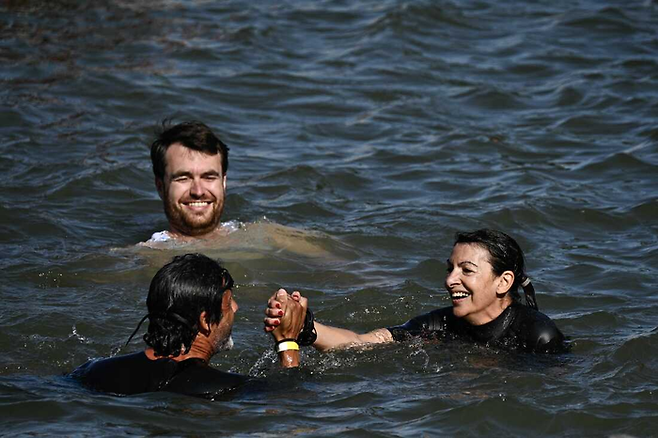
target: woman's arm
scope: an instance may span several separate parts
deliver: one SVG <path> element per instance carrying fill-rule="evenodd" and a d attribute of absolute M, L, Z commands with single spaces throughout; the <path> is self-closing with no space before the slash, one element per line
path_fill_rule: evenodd
<path fill-rule="evenodd" d="M 393 338 L 389 330 L 384 328 L 377 329 L 364 334 L 358 334 L 350 330 L 326 325 L 315 322 L 315 329 L 317 333 L 317 339 L 312 345 L 320 351 L 324 351 L 335 348 L 347 348 L 360 345 L 393 342 Z M 265 331 L 269 332 L 275 330 L 278 325 L 282 323 L 282 317 L 287 317 L 287 310 L 283 304 L 290 301 L 303 301 L 307 305 L 307 299 L 302 297 L 300 293 L 296 291 L 289 295 L 284 289 L 281 289 L 272 296 L 268 302 L 268 306 L 265 312 L 266 316 L 264 320 L 265 326 Z M 297 322 L 303 325 L 304 319 Z M 307 315 L 304 311 L 303 318 Z"/>
<path fill-rule="evenodd" d="M 393 338 L 389 330 L 385 328 L 380 328 L 364 334 L 358 334 L 349 330 L 321 324 L 316 321 L 315 326 L 318 336 L 313 346 L 320 351 L 324 351 L 335 348 L 348 348 L 359 345 L 384 343 L 393 342 Z"/>

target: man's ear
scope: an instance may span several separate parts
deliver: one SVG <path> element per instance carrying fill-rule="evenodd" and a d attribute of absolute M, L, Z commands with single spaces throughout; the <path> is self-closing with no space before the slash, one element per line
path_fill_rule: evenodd
<path fill-rule="evenodd" d="M 210 332 L 210 325 L 208 322 L 207 314 L 205 310 L 204 309 L 199 316 L 199 331 L 207 336 Z"/>
<path fill-rule="evenodd" d="M 227 184 L 227 177 L 225 174 L 223 177 L 223 186 L 224 192 L 226 192 Z"/>
<path fill-rule="evenodd" d="M 499 277 L 499 283 L 496 292 L 497 294 L 502 295 L 506 294 L 509 291 L 513 284 L 515 279 L 515 276 L 513 272 L 508 270 L 503 272 Z"/>
<path fill-rule="evenodd" d="M 164 200 L 164 183 L 162 179 L 157 177 L 155 177 L 155 185 L 158 192 L 159 196 L 161 199 L 162 200 Z"/>

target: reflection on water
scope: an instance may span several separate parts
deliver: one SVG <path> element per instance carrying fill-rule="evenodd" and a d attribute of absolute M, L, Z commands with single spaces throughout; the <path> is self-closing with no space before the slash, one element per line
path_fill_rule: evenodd
<path fill-rule="evenodd" d="M 658 267 L 656 94 L 658 78 L 655 2 L 404 1 L 302 2 L 94 2 L 11 0 L 0 5 L 0 262 L 4 281 L 0 293 L 0 406 L 4 434 L 76 434 L 83 435 L 167 434 L 412 436 L 497 435 L 652 436 L 656 423 L 656 271 Z M 305 292 L 319 321 L 363 331 L 402 323 L 411 317 L 449 304 L 441 285 L 454 231 L 484 227 L 503 229 L 523 246 L 541 307 L 573 341 L 573 353 L 557 357 L 516 356 L 472 346 L 419 343 L 322 354 L 305 349 L 300 374 L 291 380 L 279 371 L 262 323 L 265 300 L 280 286 Z M 141 317 L 150 278 L 173 255 L 196 250 L 222 260 L 237 282 L 236 348 L 213 360 L 221 368 L 262 377 L 275 386 L 213 403 L 161 394 L 122 399 L 87 392 L 60 376 L 90 358 L 128 352 L 123 344 Z M 168 226 L 153 183 L 147 149 L 156 126 L 165 118 L 204 120 L 232 148 L 224 219 L 242 226 L 222 239 L 185 245 L 135 246 Z"/>

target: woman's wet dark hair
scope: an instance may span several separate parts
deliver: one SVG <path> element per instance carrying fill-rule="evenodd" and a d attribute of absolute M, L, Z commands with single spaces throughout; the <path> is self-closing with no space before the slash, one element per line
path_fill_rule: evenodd
<path fill-rule="evenodd" d="M 518 292 L 518 287 L 521 286 L 525 293 L 527 305 L 536 309 L 538 308 L 535 297 L 534 288 L 531 283 L 525 272 L 525 263 L 523 251 L 515 240 L 508 235 L 500 231 L 488 229 L 482 229 L 471 232 L 456 232 L 454 245 L 459 243 L 472 244 L 476 244 L 487 250 L 489 254 L 489 261 L 495 274 L 499 276 L 504 272 L 509 270 L 513 272 L 515 277 L 514 282 L 510 290 L 512 298 L 516 301 L 520 301 L 520 296 Z"/>
<path fill-rule="evenodd" d="M 159 179 L 163 179 L 165 174 L 166 162 L 165 156 L 168 149 L 173 144 L 180 143 L 185 147 L 197 151 L 212 155 L 221 154 L 222 170 L 223 175 L 226 175 L 228 168 L 228 153 L 229 149 L 212 131 L 208 126 L 201 122 L 197 121 L 189 121 L 180 123 L 172 126 L 170 120 L 165 120 L 162 124 L 162 129 L 151 145 L 151 152 L 150 152 L 154 175 Z"/>
<path fill-rule="evenodd" d="M 224 291 L 233 287 L 233 282 L 229 273 L 216 261 L 202 254 L 186 254 L 175 258 L 160 269 L 152 279 L 147 300 L 148 313 L 143 320 L 149 318 L 148 331 L 143 338 L 147 345 L 154 349 L 156 356 L 179 356 L 182 348 L 186 354 L 200 329 L 199 324 L 199 316 L 205 310 L 208 324 L 217 323 L 221 320 L 221 304 Z"/>

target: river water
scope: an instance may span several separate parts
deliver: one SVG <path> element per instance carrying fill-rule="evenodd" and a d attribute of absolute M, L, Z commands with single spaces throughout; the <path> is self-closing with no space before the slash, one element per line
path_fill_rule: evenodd
<path fill-rule="evenodd" d="M 0 344 L 0 434 L 94 436 L 156 435 L 175 436 L 538 436 L 657 436 L 658 420 L 658 4 L 652 0 L 427 1 L 369 0 L 283 1 L 49 1 L 11 0 L 0 3 Z M 448 303 L 442 284 L 455 231 L 494 227 L 515 236 L 525 250 L 541 310 L 553 318 L 572 343 L 571 354 L 547 357 L 504 353 L 477 346 L 416 343 L 322 354 L 305 348 L 299 373 L 280 372 L 261 322 L 266 300 L 280 285 L 306 294 L 319 321 L 362 331 L 389 326 Z M 195 250 L 220 258 L 236 279 L 239 309 L 234 330 L 235 349 L 214 357 L 213 366 L 262 378 L 268 387 L 210 401 L 163 393 L 118 398 L 86 391 L 64 375 L 88 359 L 141 349 L 141 340 L 122 346 L 145 311 L 145 297 L 152 274 L 174 255 Z M 227 205 L 223 219 L 244 225 L 232 239 L 204 246 L 151 249 L 134 245 L 167 226 L 154 186 L 147 147 L 158 124 L 165 118 L 203 120 L 231 147 Z"/>

